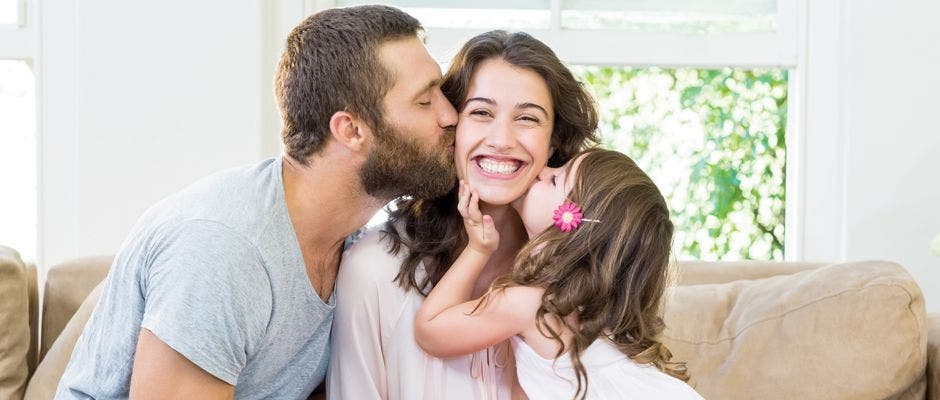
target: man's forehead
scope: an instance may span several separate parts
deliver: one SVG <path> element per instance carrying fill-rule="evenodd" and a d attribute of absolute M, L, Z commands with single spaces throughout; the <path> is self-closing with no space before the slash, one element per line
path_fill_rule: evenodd
<path fill-rule="evenodd" d="M 395 86 L 407 86 L 409 90 L 422 90 L 431 85 L 439 83 L 442 75 L 440 65 L 431 57 L 423 43 L 416 36 L 405 39 L 392 40 L 382 44 L 379 50 L 380 60 L 395 81 Z"/>

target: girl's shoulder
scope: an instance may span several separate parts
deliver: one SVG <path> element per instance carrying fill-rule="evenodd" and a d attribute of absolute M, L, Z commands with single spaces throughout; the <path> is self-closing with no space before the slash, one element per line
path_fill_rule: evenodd
<path fill-rule="evenodd" d="M 510 286 L 504 288 L 498 289 L 489 294 L 488 303 L 503 310 L 508 313 L 520 318 L 532 318 L 542 303 L 542 297 L 545 291 L 543 288 L 530 286 Z"/>
<path fill-rule="evenodd" d="M 541 304 L 541 299 L 545 291 L 544 288 L 532 286 L 510 286 L 503 289 L 507 295 L 519 301 L 533 302 L 537 304 Z"/>

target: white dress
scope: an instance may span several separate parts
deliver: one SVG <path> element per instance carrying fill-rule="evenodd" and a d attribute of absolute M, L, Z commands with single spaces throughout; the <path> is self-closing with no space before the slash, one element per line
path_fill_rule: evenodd
<path fill-rule="evenodd" d="M 587 399 L 703 399 L 700 395 L 684 382 L 662 372 L 654 366 L 639 365 L 620 351 L 608 340 L 598 339 L 588 347 L 581 357 L 581 361 L 587 371 L 588 379 Z M 545 359 L 536 352 L 518 336 L 513 336 L 511 341 L 514 352 L 519 383 L 529 398 L 535 400 L 551 399 L 572 400 L 577 389 L 577 379 L 568 353 L 557 359 Z"/>
<path fill-rule="evenodd" d="M 441 359 L 426 354 L 417 344 L 414 338 L 414 318 L 425 298 L 415 291 L 405 291 L 394 281 L 407 250 L 403 249 L 397 257 L 389 254 L 378 230 L 373 228 L 344 253 L 337 277 L 335 293 L 336 305 L 333 322 L 330 366 L 327 379 L 327 395 L 330 400 L 440 400 L 510 400 L 514 367 L 511 348 L 508 341 L 470 355 Z"/>

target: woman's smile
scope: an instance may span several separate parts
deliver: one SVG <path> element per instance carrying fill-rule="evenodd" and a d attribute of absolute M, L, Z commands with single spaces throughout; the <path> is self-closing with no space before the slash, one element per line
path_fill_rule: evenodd
<path fill-rule="evenodd" d="M 511 157 L 492 155 L 481 155 L 473 158 L 471 164 L 475 167 L 475 171 L 480 175 L 487 178 L 498 179 L 513 179 L 520 175 L 520 173 L 528 164 L 520 160 Z"/>

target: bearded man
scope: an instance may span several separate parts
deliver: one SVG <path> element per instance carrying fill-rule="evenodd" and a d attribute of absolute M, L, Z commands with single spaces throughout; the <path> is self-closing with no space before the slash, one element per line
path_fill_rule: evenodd
<path fill-rule="evenodd" d="M 378 5 L 327 10 L 309 17 L 290 33 L 276 74 L 276 94 L 283 122 L 284 155 L 254 165 L 227 170 L 203 179 L 151 207 L 136 224 L 114 261 L 98 304 L 78 342 L 58 388 L 56 398 L 305 398 L 323 381 L 328 363 L 334 281 L 346 238 L 363 226 L 376 211 L 390 200 L 403 195 L 429 199 L 444 194 L 454 185 L 453 146 L 457 114 L 440 90 L 441 70 L 423 46 L 419 21 L 397 9 Z"/>

